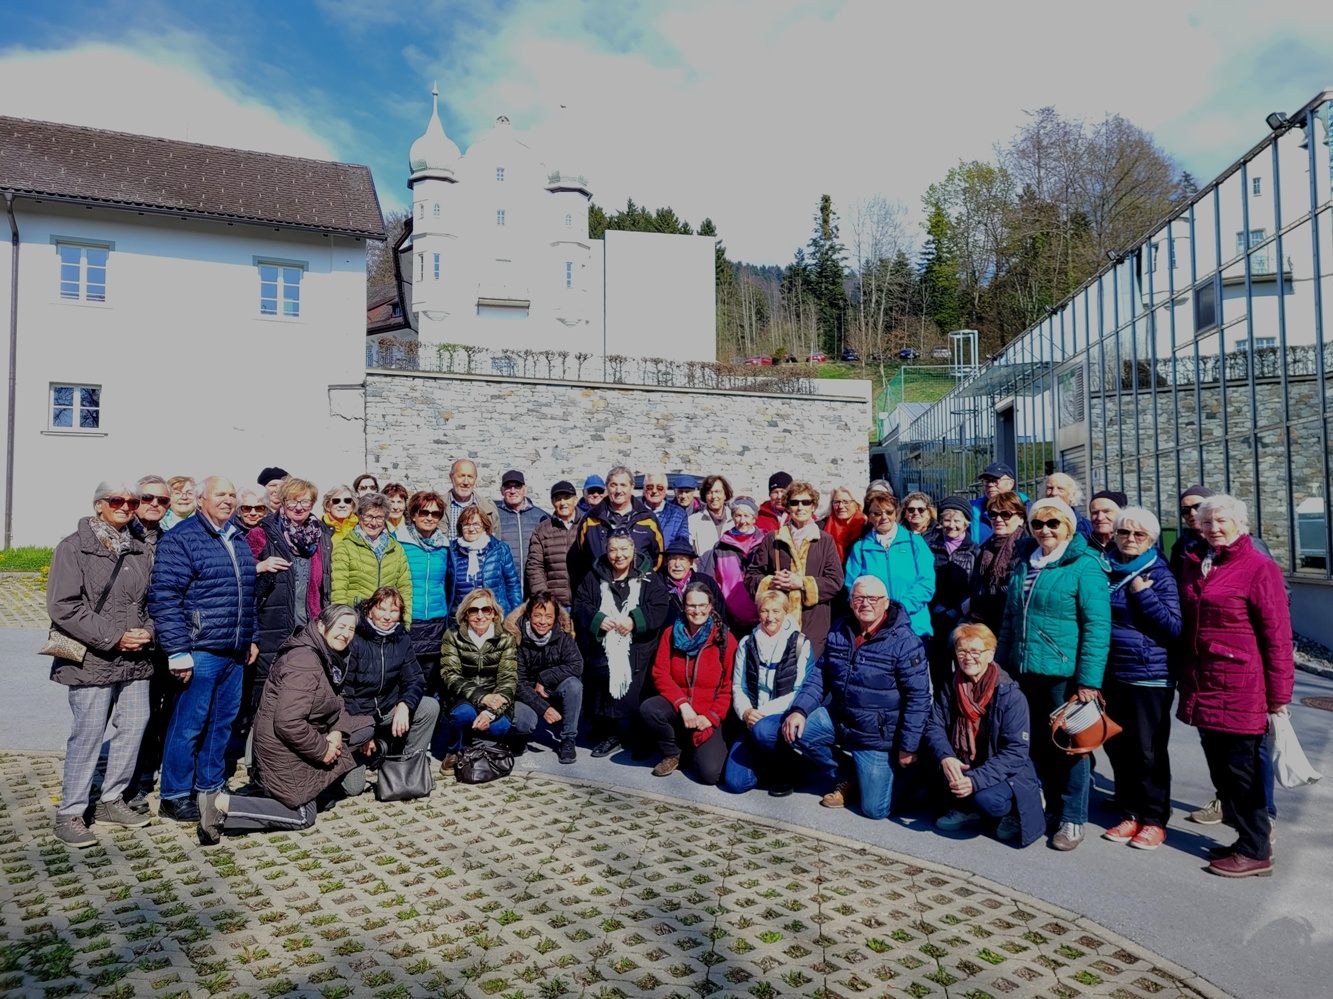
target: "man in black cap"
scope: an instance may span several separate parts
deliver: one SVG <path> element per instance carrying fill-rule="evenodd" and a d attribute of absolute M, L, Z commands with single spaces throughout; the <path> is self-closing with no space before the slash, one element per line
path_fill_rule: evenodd
<path fill-rule="evenodd" d="M 277 513 L 282 504 L 280 497 L 281 486 L 290 475 L 286 470 L 275 466 L 271 466 L 263 469 L 258 475 L 257 483 L 266 490 L 266 502 L 269 512 Z"/>
<path fill-rule="evenodd" d="M 1015 471 L 1008 463 L 996 461 L 986 466 L 980 476 L 983 489 L 983 495 L 972 500 L 971 540 L 978 543 L 984 542 L 992 533 L 988 517 L 985 511 L 985 504 L 996 495 L 1015 490 Z M 1025 504 L 1029 501 L 1029 497 L 1019 491 L 1018 496 Z"/>
<path fill-rule="evenodd" d="M 537 507 L 527 498 L 525 475 L 517 469 L 506 470 L 501 478 L 502 498 L 496 505 L 498 516 L 498 536 L 509 545 L 515 566 L 526 566 L 529 543 L 538 525 L 549 518 L 549 514 Z"/>
<path fill-rule="evenodd" d="M 577 536 L 577 524 L 579 519 L 577 490 L 571 482 L 563 480 L 551 487 L 552 515 L 538 524 L 532 533 L 524 569 L 525 594 L 532 595 L 544 590 L 550 590 L 565 610 L 569 611 L 572 604 L 572 591 L 568 561 L 569 551 Z"/>
<path fill-rule="evenodd" d="M 1097 554 L 1104 554 L 1114 540 L 1114 523 L 1122 508 L 1128 505 L 1128 499 L 1125 493 L 1113 490 L 1100 490 L 1094 494 L 1089 503 L 1089 515 L 1091 527 L 1089 546 Z"/>

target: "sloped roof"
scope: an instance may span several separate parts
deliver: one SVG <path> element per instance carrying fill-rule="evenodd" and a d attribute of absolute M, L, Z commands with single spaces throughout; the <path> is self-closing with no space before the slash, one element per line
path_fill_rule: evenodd
<path fill-rule="evenodd" d="M 85 204 L 98 204 L 171 214 L 384 239 L 384 225 L 370 170 L 364 166 L 245 150 L 0 115 L 0 190 Z"/>

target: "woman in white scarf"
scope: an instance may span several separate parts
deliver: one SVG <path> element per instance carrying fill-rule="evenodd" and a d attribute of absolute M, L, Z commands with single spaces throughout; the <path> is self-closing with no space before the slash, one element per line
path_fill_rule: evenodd
<path fill-rule="evenodd" d="M 607 756 L 620 746 L 630 722 L 637 716 L 643 686 L 669 606 L 669 595 L 659 576 L 635 564 L 637 556 L 633 538 L 627 532 L 613 534 L 608 542 L 607 553 L 581 583 L 574 600 L 574 616 L 586 666 L 585 680 L 591 704 L 589 714 L 599 739 L 591 754 L 595 757 Z"/>

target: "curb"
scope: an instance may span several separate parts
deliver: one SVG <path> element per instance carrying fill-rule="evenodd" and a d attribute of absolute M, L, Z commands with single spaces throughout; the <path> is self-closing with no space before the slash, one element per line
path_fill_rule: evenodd
<path fill-rule="evenodd" d="M 757 816 L 740 810 L 700 803 L 659 793 L 625 788 L 620 785 L 593 779 L 568 777 L 532 770 L 523 773 L 525 782 L 535 777 L 569 785 L 600 789 L 666 804 L 681 805 L 820 840 L 865 854 L 873 854 L 921 871 L 929 871 L 968 883 L 1069 923 L 1104 939 L 1107 943 L 1132 952 L 1137 951 L 1149 955 L 1155 967 L 1164 970 L 1184 988 L 1206 999 L 1236 999 L 1233 995 L 1208 981 L 1196 972 L 1165 958 L 1141 944 L 1106 928 L 1089 918 L 969 871 L 919 859 L 912 856 L 794 823 Z"/>

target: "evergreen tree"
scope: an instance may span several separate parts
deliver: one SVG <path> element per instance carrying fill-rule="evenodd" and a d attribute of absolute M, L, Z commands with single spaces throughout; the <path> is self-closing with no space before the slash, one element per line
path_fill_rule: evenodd
<path fill-rule="evenodd" d="M 943 331 L 961 328 L 961 309 L 958 268 L 950 249 L 951 242 L 950 221 L 942 207 L 936 205 L 930 211 L 925 223 L 927 238 L 920 255 L 918 265 L 921 313 Z"/>
<path fill-rule="evenodd" d="M 808 244 L 810 265 L 809 288 L 818 310 L 817 320 L 820 346 L 827 351 L 836 352 L 841 344 L 848 307 L 843 260 L 846 253 L 839 240 L 838 218 L 833 208 L 831 196 L 823 194 L 814 217 L 815 227 Z"/>

